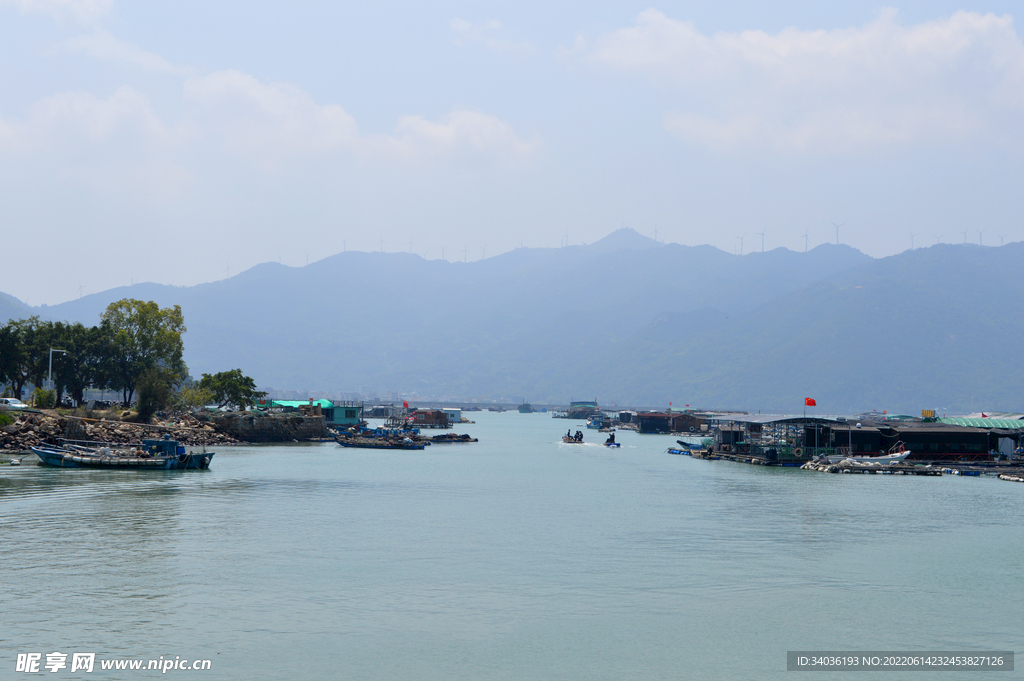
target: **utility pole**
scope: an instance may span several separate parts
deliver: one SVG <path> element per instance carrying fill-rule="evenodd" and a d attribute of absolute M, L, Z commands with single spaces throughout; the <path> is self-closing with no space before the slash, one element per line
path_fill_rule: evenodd
<path fill-rule="evenodd" d="M 54 352 L 57 352 L 66 355 L 67 353 L 65 350 L 55 349 L 51 347 L 49 350 L 49 356 L 48 377 L 47 381 L 49 386 L 49 389 L 53 390 L 52 373 L 52 356 Z"/>

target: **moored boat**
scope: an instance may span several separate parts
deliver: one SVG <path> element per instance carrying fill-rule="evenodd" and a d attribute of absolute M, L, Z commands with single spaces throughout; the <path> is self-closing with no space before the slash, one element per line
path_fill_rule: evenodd
<path fill-rule="evenodd" d="M 888 453 L 871 456 L 867 455 L 858 456 L 854 455 L 829 455 L 826 457 L 829 462 L 834 464 L 846 460 L 862 463 L 875 463 L 883 465 L 900 463 L 913 453 L 901 442 L 899 442 L 892 447 Z"/>
<path fill-rule="evenodd" d="M 379 440 L 364 438 L 356 438 L 345 440 L 339 439 L 338 444 L 344 447 L 355 448 L 384 449 L 419 450 L 423 450 L 428 443 L 418 443 L 410 441 L 393 441 Z"/>
<path fill-rule="evenodd" d="M 122 450 L 112 449 L 107 446 L 92 448 L 82 446 L 70 447 L 46 446 L 34 446 L 30 448 L 43 465 L 66 468 L 130 469 L 139 470 L 202 469 L 208 468 L 214 452 L 190 453 L 176 441 L 166 438 L 161 440 L 143 440 L 142 444 L 128 447 Z"/>
<path fill-rule="evenodd" d="M 524 404 L 519 405 L 518 409 L 519 413 L 533 413 L 534 409 L 530 403 L 524 401 Z"/>
<path fill-rule="evenodd" d="M 911 453 L 908 449 L 907 451 L 873 456 L 856 456 L 830 455 L 826 457 L 830 463 L 838 463 L 845 460 L 849 460 L 860 463 L 875 463 L 883 465 L 891 464 L 903 462 Z"/>

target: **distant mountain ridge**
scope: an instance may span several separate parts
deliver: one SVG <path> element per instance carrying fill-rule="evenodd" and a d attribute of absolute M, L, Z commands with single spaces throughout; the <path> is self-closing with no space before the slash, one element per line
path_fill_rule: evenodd
<path fill-rule="evenodd" d="M 663 244 L 626 229 L 593 244 L 555 249 L 520 249 L 475 262 L 428 261 L 412 254 L 347 252 L 298 268 L 265 262 L 226 280 L 186 288 L 142 283 L 31 311 L 45 317 L 95 324 L 108 303 L 128 296 L 182 307 L 187 324 L 186 359 L 193 375 L 240 367 L 263 387 L 351 391 L 361 387 L 467 398 L 525 396 L 535 402 L 564 402 L 584 394 L 610 404 L 736 406 L 773 411 L 801 409 L 805 395 L 816 398 L 823 411 L 972 409 L 972 398 L 992 408 L 1016 409 L 1019 378 L 1006 364 L 1024 323 L 1011 313 L 1024 299 L 1015 266 L 1024 254 L 1024 243 L 995 248 L 942 244 L 876 260 L 848 246 L 824 245 L 803 253 L 780 249 L 737 256 L 711 247 Z"/>

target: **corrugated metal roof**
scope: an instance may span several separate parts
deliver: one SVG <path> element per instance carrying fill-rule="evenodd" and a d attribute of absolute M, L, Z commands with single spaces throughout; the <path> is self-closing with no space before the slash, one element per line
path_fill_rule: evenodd
<path fill-rule="evenodd" d="M 748 423 L 756 424 L 783 423 L 826 423 L 824 422 L 834 423 L 838 422 L 839 417 L 829 416 L 822 416 L 776 415 L 761 414 L 753 415 L 745 415 L 732 414 L 728 415 L 717 415 L 709 418 L 723 422 Z"/>
<path fill-rule="evenodd" d="M 981 418 L 972 418 L 944 417 L 936 420 L 943 423 L 978 428 L 995 429 L 1024 430 L 1024 421 L 1013 419 Z"/>
<path fill-rule="evenodd" d="M 312 403 L 308 400 L 272 400 L 272 406 L 298 408 L 302 406 L 308 406 L 311 404 L 314 406 L 319 406 L 322 408 L 331 408 L 335 405 L 329 400 L 322 399 L 312 401 Z"/>

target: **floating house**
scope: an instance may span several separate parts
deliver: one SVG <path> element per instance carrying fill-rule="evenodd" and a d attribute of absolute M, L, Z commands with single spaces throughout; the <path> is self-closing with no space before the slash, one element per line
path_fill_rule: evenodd
<path fill-rule="evenodd" d="M 690 412 L 673 412 L 638 412 L 635 416 L 638 433 L 694 433 L 706 432 L 708 428 L 704 418 Z"/>
<path fill-rule="evenodd" d="M 357 402 L 335 402 L 325 399 L 316 400 L 310 399 L 308 400 L 272 400 L 269 405 L 271 409 L 279 409 L 283 411 L 295 411 L 312 410 L 316 413 L 324 416 L 327 423 L 346 428 L 359 424 L 361 417 L 361 405 Z"/>
<path fill-rule="evenodd" d="M 408 415 L 407 420 L 412 427 L 419 428 L 435 428 L 442 429 L 450 427 L 449 417 L 443 410 L 437 409 L 417 409 Z"/>
<path fill-rule="evenodd" d="M 903 449 L 911 451 L 905 461 L 919 463 L 978 463 L 989 462 L 1001 457 L 1009 458 L 1024 439 L 1024 420 L 987 419 L 887 420 L 854 420 L 838 417 L 779 416 L 758 415 L 754 416 L 737 416 L 722 422 L 715 434 L 714 449 L 719 452 L 753 456 L 771 463 L 801 463 L 819 456 L 873 456 Z"/>
<path fill-rule="evenodd" d="M 565 418 L 574 419 L 585 419 L 594 414 L 600 413 L 600 409 L 596 400 L 592 401 L 572 401 L 568 410 L 567 410 Z"/>

